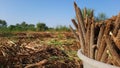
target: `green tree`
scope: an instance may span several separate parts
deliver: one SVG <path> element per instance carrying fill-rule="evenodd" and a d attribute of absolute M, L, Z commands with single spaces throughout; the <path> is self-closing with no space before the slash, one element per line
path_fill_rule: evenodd
<path fill-rule="evenodd" d="M 27 23 L 23 21 L 21 24 L 22 27 L 26 27 L 28 24 Z"/>
<path fill-rule="evenodd" d="M 11 31 L 12 31 L 17 27 L 15 25 L 11 25 L 7 28 Z"/>
<path fill-rule="evenodd" d="M 20 25 L 22 29 L 22 31 L 26 31 L 27 29 L 28 24 L 27 23 L 23 21 Z"/>
<path fill-rule="evenodd" d="M 99 22 L 99 21 L 103 21 L 103 20 L 107 19 L 107 17 L 105 13 L 100 13 L 96 16 L 94 16 L 94 11 L 93 13 L 94 10 L 89 8 L 86 8 L 82 9 L 82 15 L 84 19 L 86 16 L 89 17 L 94 17 L 95 19 L 95 20 Z"/>
<path fill-rule="evenodd" d="M 4 20 L 0 20 L 0 32 L 4 33 L 8 31 L 7 26 L 7 22 Z"/>
<path fill-rule="evenodd" d="M 40 23 L 40 22 L 36 24 L 37 28 L 36 27 L 37 31 L 43 31 L 48 30 L 48 28 L 45 23 Z"/>
<path fill-rule="evenodd" d="M 7 22 L 4 20 L 0 20 L 0 27 L 7 27 Z"/>
<path fill-rule="evenodd" d="M 89 8 L 86 8 L 82 9 L 82 15 L 84 19 L 87 15 L 87 17 L 91 17 L 91 13 L 94 14 L 93 11 L 94 10 Z"/>
<path fill-rule="evenodd" d="M 35 31 L 35 25 L 33 24 L 28 24 L 27 26 L 27 30 L 31 31 Z"/>
<path fill-rule="evenodd" d="M 102 21 L 106 19 L 107 19 L 107 17 L 105 13 L 99 13 L 97 17 L 96 16 L 96 21 Z"/>
<path fill-rule="evenodd" d="M 14 27 L 13 31 L 22 31 L 23 30 L 21 26 L 22 25 L 18 23 L 15 25 L 11 25 L 11 27 Z"/>

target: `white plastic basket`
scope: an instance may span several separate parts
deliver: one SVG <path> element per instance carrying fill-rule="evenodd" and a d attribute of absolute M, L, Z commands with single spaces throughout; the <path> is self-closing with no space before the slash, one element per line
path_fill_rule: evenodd
<path fill-rule="evenodd" d="M 120 68 L 120 67 L 113 66 L 108 64 L 106 64 L 102 62 L 97 61 L 89 58 L 82 54 L 81 50 L 82 49 L 78 50 L 77 54 L 79 58 L 83 61 L 83 67 L 86 68 Z"/>

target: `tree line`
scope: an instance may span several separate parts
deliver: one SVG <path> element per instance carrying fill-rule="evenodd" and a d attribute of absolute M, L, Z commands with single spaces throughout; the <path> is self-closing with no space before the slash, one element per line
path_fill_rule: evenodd
<path fill-rule="evenodd" d="M 16 25 L 10 25 L 8 26 L 6 21 L 4 20 L 0 20 L 0 32 L 13 32 L 18 31 L 16 32 L 23 31 L 70 31 L 70 30 L 67 26 L 63 26 L 61 25 L 54 28 L 49 27 L 44 23 L 42 23 L 40 22 L 35 25 L 33 24 L 27 24 L 25 21 L 21 23 L 17 23 Z"/>

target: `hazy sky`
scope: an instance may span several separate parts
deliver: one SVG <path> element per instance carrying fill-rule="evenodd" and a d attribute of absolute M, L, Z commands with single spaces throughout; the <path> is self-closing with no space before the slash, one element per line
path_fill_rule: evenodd
<path fill-rule="evenodd" d="M 95 10 L 95 15 L 96 15 L 101 12 L 107 13 L 105 14 L 109 17 L 111 17 L 113 15 L 117 15 L 120 11 L 120 0 L 4 0 L 0 0 L 0 19 L 5 20 L 6 20 L 9 25 L 12 24 L 20 23 L 24 21 L 28 23 L 35 24 L 39 22 L 43 22 L 47 24 L 47 26 L 54 27 L 52 26 L 63 25 L 69 26 L 67 25 L 72 24 L 71 21 L 72 18 L 75 18 L 75 13 L 73 5 L 73 2 L 76 1 L 79 7 L 81 8 L 88 7 L 86 8 L 91 8 Z"/>

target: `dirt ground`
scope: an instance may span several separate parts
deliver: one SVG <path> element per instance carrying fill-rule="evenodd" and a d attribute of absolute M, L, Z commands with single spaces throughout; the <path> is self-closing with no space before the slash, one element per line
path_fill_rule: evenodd
<path fill-rule="evenodd" d="M 72 33 L 70 32 L 27 32 L 23 32 L 21 33 L 13 33 L 13 35 L 9 37 L 0 37 L 0 68 L 82 68 L 82 63 L 78 57 L 77 56 L 77 51 L 80 47 L 78 42 L 75 41 L 75 38 L 74 38 Z"/>

